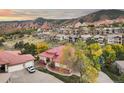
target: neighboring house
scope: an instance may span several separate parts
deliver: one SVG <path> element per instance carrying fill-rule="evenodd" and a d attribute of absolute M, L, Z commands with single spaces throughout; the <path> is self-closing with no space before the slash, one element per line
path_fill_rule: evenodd
<path fill-rule="evenodd" d="M 89 38 L 93 37 L 89 34 L 85 35 L 81 35 L 81 39 L 85 41 Z"/>
<path fill-rule="evenodd" d="M 41 33 L 37 33 L 37 36 L 41 39 L 43 39 L 48 40 L 48 39 L 50 36 L 51 35 L 50 32 L 39 32 Z"/>
<path fill-rule="evenodd" d="M 104 42 L 105 38 L 105 37 L 101 35 L 95 35 L 94 38 L 100 45 L 104 45 L 105 41 Z"/>
<path fill-rule="evenodd" d="M 75 28 L 79 28 L 82 24 L 79 22 L 77 22 L 74 26 Z"/>
<path fill-rule="evenodd" d="M 107 43 L 110 44 L 122 44 L 122 35 L 118 35 L 114 34 L 112 35 L 107 35 Z"/>
<path fill-rule="evenodd" d="M 123 73 L 124 73 L 124 60 L 122 61 L 115 61 L 114 66 L 115 64 L 120 74 Z"/>
<path fill-rule="evenodd" d="M 82 31 L 81 32 L 83 35 L 88 34 L 89 34 L 90 31 L 88 27 L 82 27 Z"/>
<path fill-rule="evenodd" d="M 88 24 L 84 22 L 80 25 L 83 27 L 87 27 L 88 25 Z"/>
<path fill-rule="evenodd" d="M 122 29 L 120 27 L 116 27 L 113 29 L 113 33 L 118 34 L 118 33 L 122 33 Z"/>
<path fill-rule="evenodd" d="M 55 39 L 60 41 L 68 39 L 68 36 L 63 34 L 57 34 L 55 37 Z"/>
<path fill-rule="evenodd" d="M 49 22 L 45 22 L 41 27 L 42 30 L 46 31 L 50 29 L 50 27 L 48 23 Z"/>
<path fill-rule="evenodd" d="M 33 66 L 34 64 L 34 57 L 32 55 L 28 54 L 21 54 L 21 52 L 19 51 L 0 51 L 0 70 L 1 74 L 3 71 L 3 73 L 6 72 L 12 72 L 24 69 L 30 66 Z"/>
<path fill-rule="evenodd" d="M 124 28 L 122 27 L 111 27 L 109 28 L 103 28 L 103 33 L 107 35 L 108 34 L 115 34 L 124 33 Z"/>
<path fill-rule="evenodd" d="M 65 65 L 61 64 L 61 59 L 62 51 L 64 47 L 65 46 L 58 46 L 60 47 L 56 47 L 48 50 L 40 54 L 39 55 L 41 61 L 39 62 L 45 62 L 46 64 L 52 62 L 54 63 L 56 67 L 61 67 L 66 69 L 68 67 Z"/>
<path fill-rule="evenodd" d="M 77 41 L 79 37 L 76 35 L 70 35 L 69 38 L 69 42 L 76 42 Z"/>
<path fill-rule="evenodd" d="M 104 35 L 111 34 L 112 34 L 113 30 L 113 28 L 103 28 L 103 33 Z"/>

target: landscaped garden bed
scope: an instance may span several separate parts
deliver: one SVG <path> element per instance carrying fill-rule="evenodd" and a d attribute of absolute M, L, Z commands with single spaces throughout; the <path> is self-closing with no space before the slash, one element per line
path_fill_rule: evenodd
<path fill-rule="evenodd" d="M 49 66 L 48 67 L 48 68 L 54 71 L 64 74 L 70 74 L 71 73 L 70 70 L 65 69 L 63 68 L 57 67 L 53 68 Z"/>
<path fill-rule="evenodd" d="M 63 68 L 59 67 L 52 67 L 49 65 L 47 65 L 46 68 L 50 71 L 54 73 L 59 74 L 65 76 L 71 76 L 72 74 L 70 70 L 68 69 Z"/>
<path fill-rule="evenodd" d="M 69 76 L 65 76 L 51 72 L 46 69 L 44 69 L 40 67 L 41 68 L 37 68 L 38 70 L 52 75 L 66 83 L 79 83 L 80 78 L 78 76 L 74 75 Z"/>

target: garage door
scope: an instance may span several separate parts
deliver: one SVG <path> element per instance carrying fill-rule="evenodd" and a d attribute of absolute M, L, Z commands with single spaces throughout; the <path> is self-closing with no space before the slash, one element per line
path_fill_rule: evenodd
<path fill-rule="evenodd" d="M 25 68 L 32 66 L 34 66 L 34 61 L 28 61 L 30 62 L 26 62 L 24 65 Z"/>
<path fill-rule="evenodd" d="M 23 64 L 18 64 L 20 65 L 9 66 L 8 68 L 8 72 L 12 72 L 17 71 L 25 69 L 24 68 Z"/>

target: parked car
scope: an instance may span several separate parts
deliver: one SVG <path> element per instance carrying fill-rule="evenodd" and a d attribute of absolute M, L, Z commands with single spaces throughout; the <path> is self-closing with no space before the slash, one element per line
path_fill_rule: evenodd
<path fill-rule="evenodd" d="M 31 73 L 34 73 L 36 71 L 34 66 L 29 66 L 31 67 L 27 67 L 27 71 Z"/>

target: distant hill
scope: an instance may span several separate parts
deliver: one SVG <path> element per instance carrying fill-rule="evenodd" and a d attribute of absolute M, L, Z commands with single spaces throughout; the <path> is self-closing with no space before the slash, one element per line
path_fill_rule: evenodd
<path fill-rule="evenodd" d="M 110 19 L 111 20 L 116 19 L 120 17 L 124 17 L 124 11 L 120 10 L 111 9 L 109 10 L 102 10 L 89 14 L 85 16 L 83 16 L 77 19 L 81 22 L 92 22 L 106 19 Z"/>
<path fill-rule="evenodd" d="M 82 22 L 80 23 L 87 22 L 96 22 L 102 20 L 108 19 L 111 20 L 121 18 L 123 18 L 124 20 L 124 11 L 122 10 L 108 9 L 110 10 L 100 10 L 89 14 L 84 16 L 78 17 L 80 18 L 68 19 L 46 19 L 41 17 L 34 19 L 36 20 L 32 20 L 16 21 L 0 21 L 0 34 L 11 33 L 11 32 L 22 31 L 33 29 L 42 28 L 46 27 L 48 28 L 52 28 L 63 25 L 69 25 L 69 24 L 73 25 L 78 22 Z M 44 26 L 42 27 L 42 25 L 46 25 Z M 123 19 L 119 19 L 121 20 Z"/>
<path fill-rule="evenodd" d="M 45 22 L 53 23 L 54 24 L 58 24 L 58 25 L 70 19 L 47 19 L 40 17 L 36 19 L 35 18 L 34 22 L 43 24 Z"/>
<path fill-rule="evenodd" d="M 82 22 L 80 23 L 87 22 L 92 22 L 90 23 L 94 22 L 104 20 L 106 19 L 111 20 L 119 18 L 124 18 L 124 11 L 122 10 L 110 9 L 106 9 L 108 10 L 100 10 L 89 14 L 84 16 L 82 16 L 78 18 L 64 20 L 60 23 L 64 25 L 71 24 L 75 24 L 77 22 Z"/>

